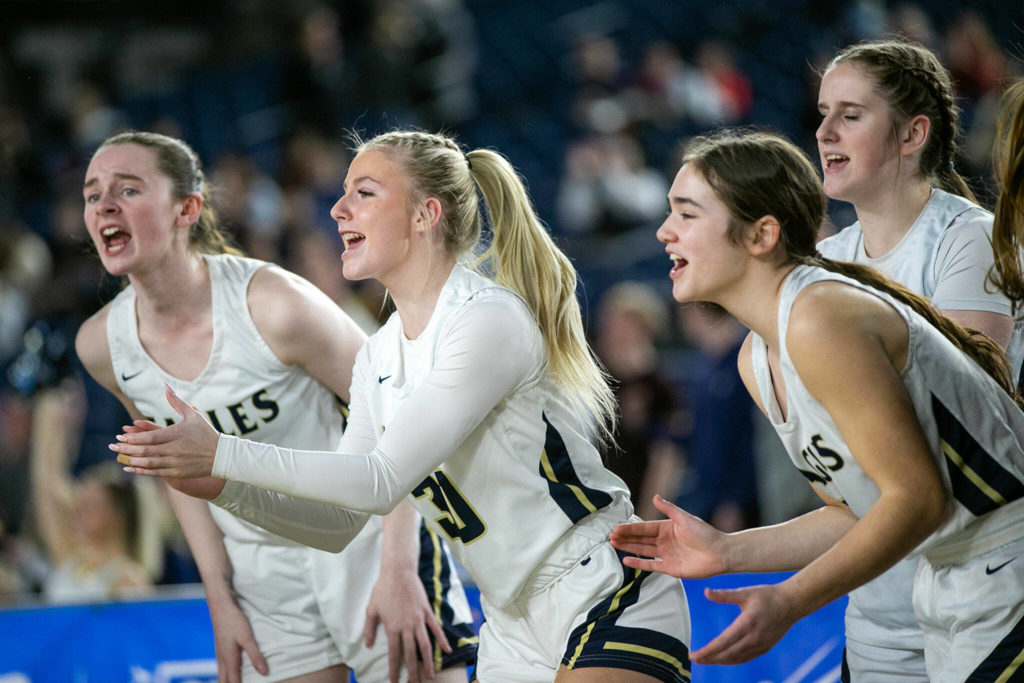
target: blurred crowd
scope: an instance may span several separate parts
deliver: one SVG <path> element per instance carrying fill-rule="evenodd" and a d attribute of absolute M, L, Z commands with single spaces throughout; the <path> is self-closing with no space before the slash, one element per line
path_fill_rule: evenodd
<path fill-rule="evenodd" d="M 746 330 L 710 306 L 671 306 L 666 259 L 653 234 L 663 215 L 680 139 L 724 125 L 764 125 L 787 134 L 815 156 L 817 73 L 840 46 L 900 32 L 940 53 L 955 78 L 966 134 L 958 166 L 982 198 L 991 198 L 990 161 L 996 101 L 1009 77 L 1020 74 L 1020 6 L 1015 0 L 988 3 L 986 12 L 963 10 L 959 3 L 897 4 L 866 0 L 842 3 L 691 2 L 426 0 L 180 2 L 173 18 L 134 3 L 12 3 L 0 40 L 0 468 L 0 603 L 33 596 L 77 600 L 135 594 L 146 586 L 199 580 L 160 486 L 124 478 L 105 446 L 128 418 L 121 407 L 82 373 L 72 345 L 77 327 L 122 286 L 104 277 L 83 228 L 81 186 L 88 158 L 104 137 L 126 128 L 153 130 L 185 138 L 202 156 L 225 223 L 247 254 L 281 264 L 314 282 L 370 331 L 387 315 L 382 291 L 341 278 L 338 236 L 327 211 L 338 197 L 349 159 L 348 136 L 402 126 L 454 132 L 469 147 L 496 147 L 522 171 L 541 214 L 578 266 L 594 347 L 615 380 L 622 421 L 606 462 L 628 482 L 640 515 L 654 518 L 651 496 L 657 492 L 725 530 L 781 521 L 814 506 L 809 488 L 790 466 L 738 381 L 734 360 Z M 851 223 L 848 206 L 829 208 L 835 225 Z"/>

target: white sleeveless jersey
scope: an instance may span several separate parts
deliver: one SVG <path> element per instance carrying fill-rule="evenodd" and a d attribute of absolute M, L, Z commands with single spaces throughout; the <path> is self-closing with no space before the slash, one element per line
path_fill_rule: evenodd
<path fill-rule="evenodd" d="M 785 342 L 791 307 L 802 289 L 814 283 L 829 280 L 842 282 L 870 293 L 889 303 L 906 321 L 909 331 L 908 357 L 901 376 L 945 484 L 951 492 L 950 513 L 946 521 L 912 552 L 940 561 L 972 555 L 1024 535 L 1024 414 L 990 377 L 923 318 L 887 294 L 822 268 L 798 266 L 787 276 L 780 293 L 778 313 L 781 370 L 787 398 L 788 418 L 783 420 L 772 384 L 765 341 L 754 334 L 752 349 L 753 370 L 764 407 L 795 465 L 811 483 L 832 497 L 845 502 L 859 518 L 878 500 L 879 490 L 853 458 L 828 412 L 805 389 L 789 357 Z"/>
<path fill-rule="evenodd" d="M 197 378 L 186 382 L 165 372 L 144 349 L 139 341 L 134 289 L 129 285 L 115 298 L 108 316 L 107 332 L 114 372 L 120 389 L 146 417 L 160 424 L 169 424 L 181 418 L 166 402 L 164 383 L 206 415 L 218 431 L 295 448 L 334 449 L 338 443 L 345 423 L 335 395 L 298 366 L 285 365 L 275 356 L 255 327 L 247 303 L 247 289 L 252 276 L 267 262 L 229 255 L 204 255 L 209 270 L 212 292 L 213 343 L 208 363 Z M 300 546 L 210 505 L 210 509 L 219 527 L 230 541 Z"/>
<path fill-rule="evenodd" d="M 985 284 L 994 258 L 991 246 L 993 214 L 966 199 L 936 188 L 932 190 L 930 199 L 910 229 L 893 249 L 881 257 L 871 258 L 865 252 L 861 226 L 858 221 L 818 244 L 818 251 L 827 258 L 864 264 L 875 268 L 891 279 L 932 301 L 939 309 L 984 311 L 1014 316 L 1011 303 L 1002 293 Z M 1024 357 L 1024 315 L 1016 320 L 1007 352 L 1015 377 L 1019 377 Z"/>
<path fill-rule="evenodd" d="M 586 437 L 576 413 L 551 385 L 546 375 L 542 349 L 538 349 L 537 372 L 497 405 L 450 456 L 411 493 L 418 511 L 445 537 L 457 561 L 468 571 L 484 594 L 496 604 L 506 604 L 573 526 L 595 511 L 608 507 L 619 510 L 624 522 L 632 512 L 624 482 L 604 467 L 599 453 Z M 427 329 L 413 342 L 406 340 L 397 313 L 368 342 L 357 358 L 353 394 L 367 398 L 370 417 L 379 434 L 385 431 L 406 397 L 421 385 L 433 369 L 435 353 L 447 342 L 448 321 L 457 310 L 486 297 L 508 297 L 525 307 L 515 294 L 458 265 L 443 290 Z M 436 406 L 437 414 L 422 419 L 448 419 L 443 406 Z M 494 363 L 502 363 L 503 348 L 494 348 Z"/>

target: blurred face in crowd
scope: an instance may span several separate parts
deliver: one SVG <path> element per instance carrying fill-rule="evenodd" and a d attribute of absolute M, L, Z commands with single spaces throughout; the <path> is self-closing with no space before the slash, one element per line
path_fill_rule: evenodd
<path fill-rule="evenodd" d="M 83 187 L 85 225 L 105 267 L 112 275 L 125 275 L 150 266 L 166 253 L 175 239 L 187 244 L 187 229 L 195 219 L 182 217 L 185 201 L 173 198 L 171 180 L 157 168 L 154 153 L 146 147 L 135 144 L 118 144 L 99 149 L 90 162 Z"/>
<path fill-rule="evenodd" d="M 418 217 L 410 199 L 411 187 L 407 176 L 390 151 L 371 148 L 356 156 L 349 168 L 344 185 L 345 192 L 332 209 L 331 215 L 338 225 L 338 231 L 343 241 L 344 251 L 342 255 L 344 276 L 349 280 L 376 279 L 386 285 L 408 271 L 410 264 L 417 256 L 413 239 Z"/>
<path fill-rule="evenodd" d="M 83 538 L 93 542 L 102 542 L 123 532 L 123 523 L 113 497 L 102 482 L 90 479 L 83 479 L 75 485 L 74 514 L 74 522 L 76 530 Z"/>
<path fill-rule="evenodd" d="M 820 85 L 818 106 L 822 119 L 816 134 L 821 164 L 824 175 L 824 191 L 831 198 L 858 204 L 865 204 L 892 186 L 899 164 L 892 127 L 893 123 L 887 103 L 875 90 L 875 82 L 853 63 L 844 62 L 836 65 L 825 74 Z"/>

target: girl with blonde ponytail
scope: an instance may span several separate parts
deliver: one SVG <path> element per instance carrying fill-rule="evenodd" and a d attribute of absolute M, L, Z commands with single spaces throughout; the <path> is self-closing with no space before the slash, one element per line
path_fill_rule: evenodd
<path fill-rule="evenodd" d="M 322 542 L 355 525 L 351 511 L 383 514 L 410 495 L 421 514 L 449 543 L 454 555 L 479 586 L 484 616 L 476 673 L 479 681 L 688 681 L 690 628 L 685 595 L 678 580 L 626 568 L 607 540 L 612 527 L 635 518 L 624 483 L 604 467 L 593 440 L 611 427 L 615 407 L 604 374 L 584 340 L 574 269 L 545 231 L 513 166 L 497 152 L 479 149 L 466 153 L 449 137 L 405 130 L 357 142 L 342 196 L 332 210 L 343 242 L 342 269 L 348 279 L 374 278 L 386 287 L 397 311 L 360 351 L 354 367 L 349 422 L 336 453 L 291 450 L 218 435 L 176 397 L 169 398 L 185 418 L 173 427 L 125 435 L 115 448 L 133 473 L 174 478 L 176 486 L 235 509 L 246 506 L 302 520 L 308 529 L 332 529 Z M 483 197 L 491 229 L 490 246 L 478 249 L 483 221 L 479 197 Z"/>
<path fill-rule="evenodd" d="M 772 422 L 794 464 L 823 499 L 824 507 L 780 525 L 724 534 L 662 500 L 655 503 L 670 519 L 622 526 L 610 538 L 617 549 L 651 559 L 624 558 L 624 565 L 688 578 L 722 573 L 798 570 L 780 584 L 708 593 L 712 600 L 737 604 L 743 612 L 723 633 L 691 656 L 698 663 L 729 664 L 748 660 L 772 647 L 795 621 L 874 578 L 909 554 L 916 565 L 916 575 L 906 586 L 924 647 L 925 681 L 1010 680 L 1019 667 L 1020 635 L 1024 626 L 1024 564 L 1013 560 L 1024 553 L 1024 416 L 1001 349 L 986 338 L 976 337 L 936 310 L 926 299 L 865 266 L 834 261 L 815 254 L 815 235 L 825 216 L 825 201 L 814 166 L 791 142 L 769 134 L 728 131 L 690 143 L 669 194 L 671 212 L 657 233 L 672 261 L 673 296 L 677 300 L 719 303 L 752 331 L 739 353 L 739 371 L 753 399 Z M 911 679 L 904 669 L 882 667 L 907 661 L 902 652 L 882 654 L 871 669 L 844 669 L 844 678 L 863 681 Z"/>

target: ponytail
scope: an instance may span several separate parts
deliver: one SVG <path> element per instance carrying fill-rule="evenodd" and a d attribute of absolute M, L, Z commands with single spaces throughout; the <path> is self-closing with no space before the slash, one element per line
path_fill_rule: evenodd
<path fill-rule="evenodd" d="M 507 159 L 494 151 L 479 149 L 466 154 L 474 178 L 490 213 L 493 236 L 490 247 L 479 258 L 478 265 L 489 264 L 495 282 L 521 295 L 536 319 L 545 340 L 550 371 L 557 383 L 571 391 L 596 421 L 605 437 L 614 429 L 616 404 L 605 373 L 586 341 L 579 304 L 576 298 L 577 274 L 569 259 L 556 245 L 534 211 L 523 183 Z"/>
<path fill-rule="evenodd" d="M 794 259 L 799 264 L 819 267 L 842 275 L 890 295 L 924 318 L 960 350 L 978 364 L 1024 410 L 1024 397 L 1018 391 L 1011 368 L 1001 347 L 986 335 L 975 330 L 963 327 L 943 314 L 928 300 L 904 286 L 889 279 L 871 267 L 851 262 L 835 261 L 817 254 L 813 256 L 801 256 Z"/>

